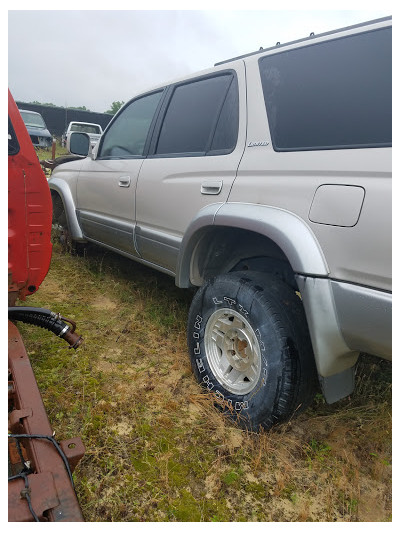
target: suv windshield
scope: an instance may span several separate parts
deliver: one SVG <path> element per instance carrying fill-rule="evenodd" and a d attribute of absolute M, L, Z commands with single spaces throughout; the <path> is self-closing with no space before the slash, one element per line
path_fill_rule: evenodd
<path fill-rule="evenodd" d="M 26 126 L 32 126 L 44 129 L 46 128 L 46 125 L 41 115 L 33 112 L 24 111 L 20 111 L 21 115 Z"/>

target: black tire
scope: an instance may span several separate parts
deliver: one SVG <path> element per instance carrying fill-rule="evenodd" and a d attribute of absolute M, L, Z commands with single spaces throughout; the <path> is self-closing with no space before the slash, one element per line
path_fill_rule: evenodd
<path fill-rule="evenodd" d="M 258 430 L 260 426 L 266 428 L 283 421 L 307 407 L 314 397 L 317 386 L 317 376 L 313 353 L 301 299 L 288 285 L 273 275 L 255 272 L 234 272 L 219 276 L 203 285 L 196 294 L 190 308 L 188 322 L 188 343 L 193 371 L 199 383 L 214 394 L 216 402 L 228 415 L 238 420 L 239 424 L 252 430 Z"/>
<path fill-rule="evenodd" d="M 52 219 L 53 225 L 59 225 L 65 227 L 67 224 L 66 216 L 63 203 L 61 197 L 57 194 L 52 194 L 52 202 L 53 214 Z"/>

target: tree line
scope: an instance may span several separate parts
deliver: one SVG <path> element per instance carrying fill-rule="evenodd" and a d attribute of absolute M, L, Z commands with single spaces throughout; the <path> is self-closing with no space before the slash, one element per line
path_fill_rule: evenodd
<path fill-rule="evenodd" d="M 124 105 L 124 101 L 114 101 L 111 105 L 109 110 L 103 112 L 105 113 L 115 115 L 120 108 Z M 53 107 L 59 107 L 52 103 L 45 103 L 37 101 L 28 102 L 31 104 Z M 68 109 L 72 109 L 86 111 L 90 112 L 92 111 L 85 106 L 74 107 L 70 106 L 69 105 Z"/>

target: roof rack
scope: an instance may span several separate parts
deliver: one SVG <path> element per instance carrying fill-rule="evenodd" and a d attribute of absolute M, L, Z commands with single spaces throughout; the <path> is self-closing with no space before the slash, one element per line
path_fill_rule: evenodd
<path fill-rule="evenodd" d="M 321 37 L 334 34 L 340 32 L 357 28 L 369 25 L 376 23 L 392 20 L 391 16 L 385 17 L 357 24 L 342 28 L 325 32 L 320 34 L 315 35 L 312 31 L 308 37 L 307 37 L 281 44 L 280 42 L 277 42 L 276 45 L 268 48 L 260 48 L 259 50 L 242 55 L 226 60 L 220 61 L 213 66 L 217 66 L 237 60 L 269 51 L 278 49 L 277 47 L 292 45 L 297 43 L 304 42 L 317 37 Z"/>

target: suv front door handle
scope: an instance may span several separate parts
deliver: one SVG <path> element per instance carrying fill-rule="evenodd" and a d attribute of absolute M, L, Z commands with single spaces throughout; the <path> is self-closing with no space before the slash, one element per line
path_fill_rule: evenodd
<path fill-rule="evenodd" d="M 119 178 L 119 183 L 117 184 L 121 187 L 129 187 L 131 182 L 131 180 L 130 176 L 123 176 Z"/>
<path fill-rule="evenodd" d="M 216 195 L 217 195 L 221 192 L 223 184 L 222 180 L 218 181 L 207 181 L 202 183 L 201 188 L 201 194 Z"/>

